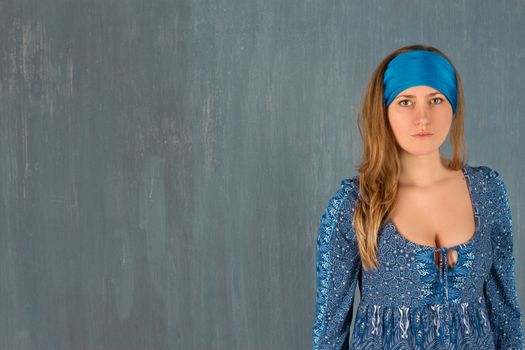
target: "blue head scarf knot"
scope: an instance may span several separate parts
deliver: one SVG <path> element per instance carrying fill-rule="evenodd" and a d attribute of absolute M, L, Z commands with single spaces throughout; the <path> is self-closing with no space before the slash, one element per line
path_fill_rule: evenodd
<path fill-rule="evenodd" d="M 414 50 L 399 54 L 388 62 L 383 78 L 385 107 L 385 110 L 398 94 L 402 91 L 410 87 L 423 85 L 433 87 L 445 95 L 452 107 L 454 118 L 456 113 L 457 93 L 457 87 L 454 69 L 448 60 L 442 56 L 431 51 L 425 50 Z"/>

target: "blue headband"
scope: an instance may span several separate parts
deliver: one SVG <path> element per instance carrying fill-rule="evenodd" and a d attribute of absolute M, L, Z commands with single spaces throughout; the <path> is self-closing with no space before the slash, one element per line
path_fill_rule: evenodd
<path fill-rule="evenodd" d="M 446 96 L 453 109 L 453 115 L 455 118 L 457 97 L 457 87 L 454 69 L 447 59 L 431 51 L 425 50 L 413 50 L 398 55 L 388 62 L 383 78 L 384 88 L 385 110 L 400 92 L 410 87 L 423 85 L 435 88 Z"/>

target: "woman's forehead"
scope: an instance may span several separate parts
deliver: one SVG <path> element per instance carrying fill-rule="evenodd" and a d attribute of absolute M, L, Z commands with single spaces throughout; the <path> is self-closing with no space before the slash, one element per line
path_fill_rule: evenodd
<path fill-rule="evenodd" d="M 430 86 L 422 85 L 418 85 L 420 86 L 413 86 L 401 91 L 398 95 L 412 95 L 410 94 L 417 95 L 421 94 L 428 95 L 436 94 L 440 94 L 442 93 L 438 90 Z"/>

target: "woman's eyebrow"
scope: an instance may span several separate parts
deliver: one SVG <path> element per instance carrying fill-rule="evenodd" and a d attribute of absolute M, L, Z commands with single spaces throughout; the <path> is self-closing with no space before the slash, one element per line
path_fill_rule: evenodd
<path fill-rule="evenodd" d="M 434 92 L 427 94 L 426 97 L 432 96 L 435 95 L 443 95 L 442 93 L 438 92 Z M 402 97 L 415 97 L 414 95 L 402 94 L 403 95 L 398 95 L 398 97 L 396 97 L 396 99 Z"/>

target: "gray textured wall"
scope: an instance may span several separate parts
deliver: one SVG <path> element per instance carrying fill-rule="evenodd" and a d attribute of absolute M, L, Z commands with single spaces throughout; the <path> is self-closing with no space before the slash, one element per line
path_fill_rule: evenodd
<path fill-rule="evenodd" d="M 315 240 L 321 212 L 341 179 L 355 175 L 361 147 L 355 123 L 355 112 L 365 83 L 375 66 L 388 52 L 407 44 L 421 43 L 437 46 L 450 56 L 464 79 L 467 106 L 466 127 L 470 165 L 486 164 L 497 169 L 508 183 L 514 219 L 515 251 L 521 305 L 525 306 L 525 211 L 524 150 L 520 137 L 525 127 L 523 89 L 525 57 L 525 1 L 354 1 L 242 0 L 230 1 L 0 0 L 0 349 L 309 349 L 315 297 Z"/>

